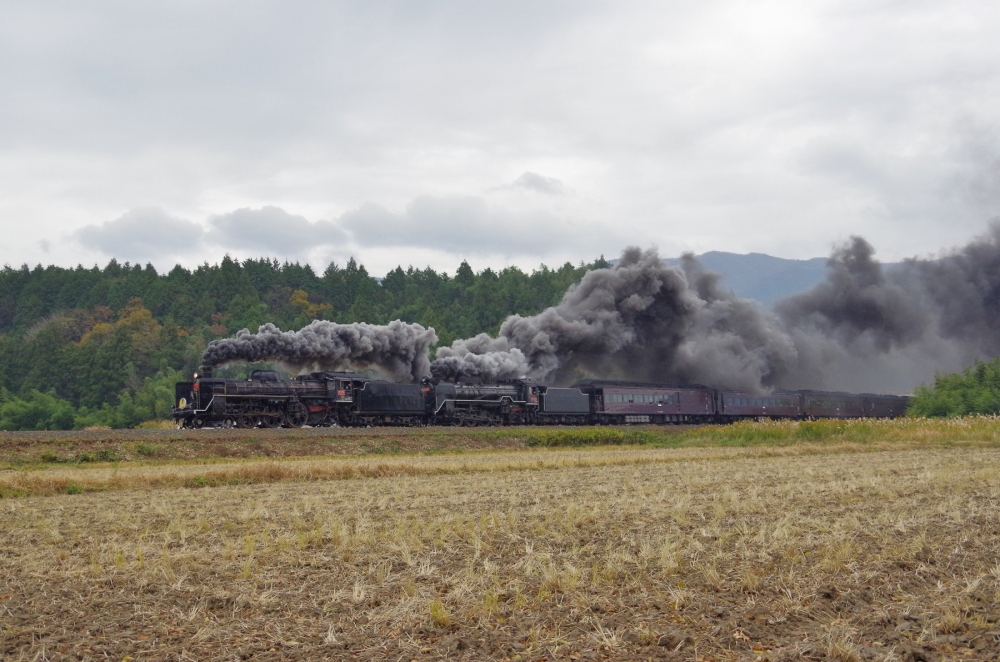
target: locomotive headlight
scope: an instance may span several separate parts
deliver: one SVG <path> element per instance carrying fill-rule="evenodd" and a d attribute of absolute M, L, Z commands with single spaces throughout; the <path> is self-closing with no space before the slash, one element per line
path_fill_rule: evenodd
<path fill-rule="evenodd" d="M 187 399 L 182 397 L 178 402 L 179 409 L 183 409 L 187 407 Z"/>

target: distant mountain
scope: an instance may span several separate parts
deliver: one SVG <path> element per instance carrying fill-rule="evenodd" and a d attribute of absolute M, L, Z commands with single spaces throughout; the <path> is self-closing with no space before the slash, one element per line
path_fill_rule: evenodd
<path fill-rule="evenodd" d="M 825 279 L 827 258 L 821 257 L 803 260 L 779 258 L 760 253 L 740 254 L 717 251 L 711 251 L 695 257 L 707 270 L 721 275 L 720 286 L 729 290 L 739 297 L 759 301 L 765 308 L 770 308 L 778 301 L 788 296 L 806 291 Z M 884 270 L 891 271 L 903 263 L 883 263 Z M 667 263 L 678 267 L 681 262 L 680 258 L 668 258 Z M 619 259 L 607 260 L 612 265 L 617 263 Z"/>
<path fill-rule="evenodd" d="M 779 258 L 760 253 L 740 254 L 717 251 L 712 251 L 696 256 L 705 269 L 722 275 L 720 286 L 731 291 L 741 298 L 754 299 L 769 309 L 780 299 L 809 289 L 825 279 L 827 258 L 814 258 L 802 260 Z M 670 264 L 680 265 L 680 258 L 669 259 Z"/>

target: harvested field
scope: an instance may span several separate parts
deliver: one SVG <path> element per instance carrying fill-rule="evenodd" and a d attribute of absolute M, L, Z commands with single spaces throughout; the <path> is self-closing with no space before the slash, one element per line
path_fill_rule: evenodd
<path fill-rule="evenodd" d="M 945 448 L 937 443 L 793 443 L 777 446 L 659 449 L 648 447 L 477 452 L 441 455 L 95 467 L 84 465 L 4 472 L 4 480 L 54 477 L 104 491 L 0 499 L 0 656 L 4 659 L 399 659 L 954 660 L 1000 659 L 1000 452 L 990 440 Z"/>

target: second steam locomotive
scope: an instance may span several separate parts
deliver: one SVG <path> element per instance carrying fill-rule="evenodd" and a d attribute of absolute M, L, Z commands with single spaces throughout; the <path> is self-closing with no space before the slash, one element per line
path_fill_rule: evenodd
<path fill-rule="evenodd" d="M 585 380 L 565 389 L 519 380 L 491 384 L 441 383 L 398 384 L 347 372 L 317 372 L 283 381 L 274 371 L 253 370 L 245 381 L 195 375 L 194 381 L 177 383 L 173 417 L 182 427 L 263 427 L 421 425 L 489 426 L 493 425 L 721 423 L 747 419 L 890 418 L 904 415 L 908 400 L 904 396 L 815 391 L 774 391 L 766 395 L 696 386 L 679 386 L 623 381 Z"/>

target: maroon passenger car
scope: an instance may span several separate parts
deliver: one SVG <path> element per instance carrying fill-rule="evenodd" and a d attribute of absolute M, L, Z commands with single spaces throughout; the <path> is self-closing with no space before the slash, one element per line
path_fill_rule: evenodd
<path fill-rule="evenodd" d="M 573 385 L 590 396 L 592 421 L 596 423 L 605 424 L 640 423 L 665 423 L 706 422 L 715 420 L 715 390 L 699 386 L 687 386 L 683 387 L 633 382 L 586 380 Z"/>
<path fill-rule="evenodd" d="M 719 391 L 718 396 L 718 408 L 719 414 L 729 420 L 760 418 L 802 418 L 802 399 L 800 393 L 780 390 L 776 390 L 766 395 L 761 395 L 740 391 Z"/>
<path fill-rule="evenodd" d="M 803 415 L 808 418 L 861 418 L 866 415 L 862 396 L 843 392 L 801 391 L 803 402 Z"/>
<path fill-rule="evenodd" d="M 897 418 L 905 415 L 910 400 L 906 396 L 889 395 L 861 394 L 863 411 L 865 417 L 874 418 Z"/>

